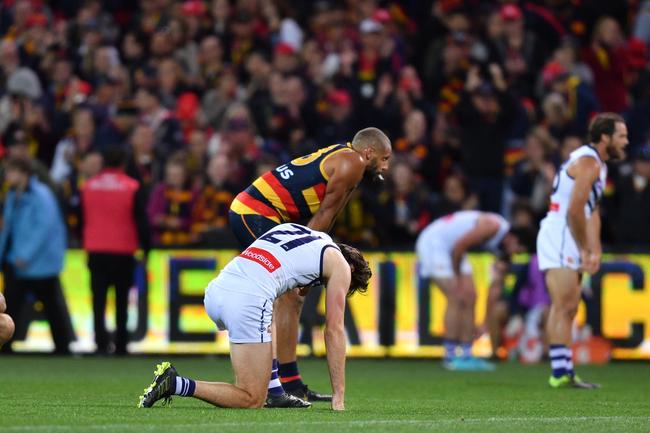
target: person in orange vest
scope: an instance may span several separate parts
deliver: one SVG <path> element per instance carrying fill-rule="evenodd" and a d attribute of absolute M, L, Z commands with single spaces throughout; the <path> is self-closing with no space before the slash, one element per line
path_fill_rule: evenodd
<path fill-rule="evenodd" d="M 134 255 L 140 244 L 146 256 L 149 249 L 149 234 L 145 208 L 146 199 L 142 195 L 139 183 L 124 173 L 126 158 L 125 151 L 118 147 L 110 147 L 104 153 L 104 167 L 99 174 L 88 179 L 81 190 L 83 227 L 83 246 L 88 254 L 88 266 L 91 278 L 96 349 L 98 354 L 108 354 L 111 343 L 105 324 L 105 313 L 107 294 L 110 286 L 114 286 L 116 303 L 116 321 L 115 354 L 120 355 L 126 354 L 128 341 L 127 322 L 128 293 L 134 282 L 135 260 Z"/>

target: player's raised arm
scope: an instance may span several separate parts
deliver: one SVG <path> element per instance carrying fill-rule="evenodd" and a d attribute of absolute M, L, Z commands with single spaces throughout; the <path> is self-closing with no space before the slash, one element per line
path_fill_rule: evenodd
<path fill-rule="evenodd" d="M 485 215 L 478 218 L 475 227 L 460 238 L 458 240 L 454 245 L 452 252 L 452 263 L 454 274 L 458 277 L 461 273 L 461 264 L 464 254 L 471 248 L 476 245 L 479 245 L 497 233 L 500 227 L 498 222 L 492 217 Z"/>
<path fill-rule="evenodd" d="M 307 225 L 312 229 L 327 232 L 331 227 L 338 213 L 345 205 L 351 193 L 364 176 L 365 165 L 361 157 L 356 152 L 347 152 L 337 156 L 335 162 L 336 164 L 328 182 L 325 196 L 318 211 L 315 213 Z"/>
<path fill-rule="evenodd" d="M 344 317 L 346 298 L 350 285 L 351 277 L 350 266 L 339 251 L 333 248 L 328 248 L 325 252 L 323 266 L 323 276 L 326 280 L 326 321 L 325 340 L 328 366 L 333 393 L 332 410 L 344 410 L 346 341 L 344 323 Z"/>
<path fill-rule="evenodd" d="M 575 180 L 574 186 L 571 196 L 567 213 L 567 221 L 573 237 L 580 251 L 581 259 L 584 271 L 591 273 L 595 272 L 595 266 L 591 254 L 594 253 L 590 249 L 587 225 L 587 218 L 585 214 L 585 207 L 594 183 L 599 178 L 600 168 L 598 163 L 594 158 L 588 157 L 584 157 L 577 160 L 573 166 L 569 168 L 568 174 L 572 176 Z"/>

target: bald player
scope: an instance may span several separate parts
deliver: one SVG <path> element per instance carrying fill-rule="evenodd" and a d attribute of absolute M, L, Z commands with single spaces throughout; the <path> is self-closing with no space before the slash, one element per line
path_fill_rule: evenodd
<path fill-rule="evenodd" d="M 383 180 L 382 173 L 388 169 L 392 152 L 390 139 L 378 128 L 368 127 L 357 132 L 350 143 L 332 145 L 305 156 L 297 158 L 262 175 L 235 198 L 230 209 L 230 225 L 244 250 L 264 233 L 279 224 L 291 222 L 306 224 L 310 229 L 326 232 L 330 230 L 337 215 L 346 204 L 351 194 L 364 177 Z M 331 395 L 324 395 L 312 391 L 302 382 L 297 363 L 296 349 L 298 337 L 299 318 L 304 299 L 293 291 L 289 291 L 275 301 L 273 322 L 276 327 L 277 343 L 277 361 L 273 359 L 273 375 L 269 385 L 267 407 L 304 407 L 294 397 L 311 401 L 331 401 Z M 277 386 L 277 369 L 282 387 Z"/>

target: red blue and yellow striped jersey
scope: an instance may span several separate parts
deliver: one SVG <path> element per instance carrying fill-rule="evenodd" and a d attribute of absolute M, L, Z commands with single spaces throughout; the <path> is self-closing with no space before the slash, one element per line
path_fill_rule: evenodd
<path fill-rule="evenodd" d="M 324 161 L 333 154 L 352 148 L 349 144 L 337 144 L 324 148 L 302 157 L 297 158 L 266 173 L 261 176 L 235 198 L 231 206 L 232 211 L 240 215 L 255 214 L 264 216 L 278 223 L 289 222 L 298 222 L 310 218 L 318 210 L 324 197 L 329 179 L 324 170 Z"/>

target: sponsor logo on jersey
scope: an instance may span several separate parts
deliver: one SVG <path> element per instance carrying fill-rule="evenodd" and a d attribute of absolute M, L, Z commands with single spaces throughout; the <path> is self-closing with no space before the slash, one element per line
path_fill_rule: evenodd
<path fill-rule="evenodd" d="M 281 267 L 280 263 L 272 254 L 265 250 L 253 247 L 249 247 L 240 254 L 239 257 L 255 262 L 259 264 L 264 267 L 267 271 L 271 273 L 275 271 Z"/>

